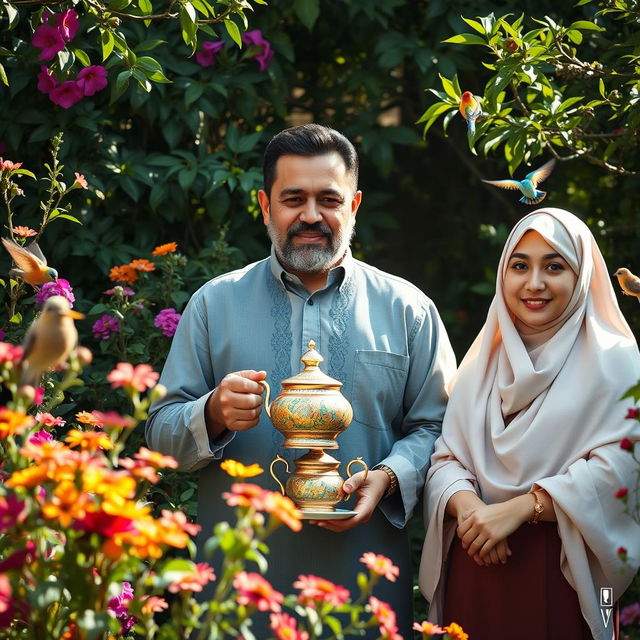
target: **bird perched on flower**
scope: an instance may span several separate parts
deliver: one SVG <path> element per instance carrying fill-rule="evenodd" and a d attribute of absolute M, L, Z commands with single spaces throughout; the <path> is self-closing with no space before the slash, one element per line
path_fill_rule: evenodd
<path fill-rule="evenodd" d="M 467 127 L 471 135 L 475 135 L 475 120 L 481 115 L 482 111 L 480 104 L 470 91 L 465 91 L 462 95 L 459 107 L 460 112 L 467 122 Z"/>
<path fill-rule="evenodd" d="M 45 301 L 42 311 L 27 330 L 23 343 L 24 352 L 22 366 L 21 385 L 28 385 L 37 386 L 43 372 L 65 362 L 77 344 L 78 334 L 74 324 L 74 319 L 81 319 L 85 315 L 71 309 L 68 300 L 62 296 L 55 295 Z"/>
<path fill-rule="evenodd" d="M 640 303 L 640 278 L 635 275 L 627 268 L 618 268 L 613 275 L 617 277 L 620 286 L 624 295 L 633 296 L 637 298 Z"/>
<path fill-rule="evenodd" d="M 2 238 L 2 243 L 11 256 L 17 267 L 10 270 L 9 275 L 12 277 L 17 277 L 22 279 L 29 284 L 36 287 L 47 282 L 57 281 L 58 275 L 56 270 L 47 266 L 47 262 L 45 257 L 36 242 L 24 247 L 7 238 Z"/>
<path fill-rule="evenodd" d="M 554 168 L 556 160 L 551 159 L 539 168 L 527 174 L 524 180 L 520 181 L 513 179 L 498 180 L 494 181 L 488 180 L 481 180 L 486 183 L 502 188 L 512 190 L 519 190 L 524 196 L 518 201 L 524 203 L 531 205 L 540 203 L 546 197 L 546 192 L 537 189 L 538 184 L 548 177 Z"/>

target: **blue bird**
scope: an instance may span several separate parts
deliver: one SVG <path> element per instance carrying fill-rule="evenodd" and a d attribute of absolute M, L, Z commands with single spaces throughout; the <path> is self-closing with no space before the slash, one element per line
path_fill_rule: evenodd
<path fill-rule="evenodd" d="M 546 197 L 546 192 L 537 189 L 538 184 L 547 178 L 555 167 L 556 159 L 552 159 L 539 168 L 527 174 L 524 180 L 520 181 L 513 179 L 498 180 L 494 181 L 486 180 L 481 181 L 491 185 L 510 190 L 518 190 L 524 195 L 518 202 L 534 205 L 539 203 Z"/>

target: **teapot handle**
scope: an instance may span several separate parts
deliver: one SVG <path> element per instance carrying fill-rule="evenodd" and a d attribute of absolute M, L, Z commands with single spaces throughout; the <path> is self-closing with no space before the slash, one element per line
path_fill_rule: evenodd
<path fill-rule="evenodd" d="M 347 476 L 350 478 L 352 475 L 350 469 L 353 464 L 359 464 L 363 467 L 365 475 L 364 476 L 363 482 L 365 481 L 368 475 L 368 466 L 364 461 L 362 457 L 357 457 L 349 462 L 346 469 Z"/>
<path fill-rule="evenodd" d="M 275 459 L 271 462 L 270 467 L 270 473 L 278 485 L 281 491 L 282 495 L 285 495 L 285 489 L 283 485 L 276 475 L 273 469 L 275 465 L 279 462 L 284 462 L 286 471 L 289 472 L 289 468 L 288 463 L 285 459 L 278 455 L 277 455 Z"/>
<path fill-rule="evenodd" d="M 257 381 L 266 391 L 266 395 L 264 399 L 264 403 L 265 409 L 269 418 L 271 418 L 271 408 L 269 400 L 270 400 L 270 386 L 265 380 Z"/>

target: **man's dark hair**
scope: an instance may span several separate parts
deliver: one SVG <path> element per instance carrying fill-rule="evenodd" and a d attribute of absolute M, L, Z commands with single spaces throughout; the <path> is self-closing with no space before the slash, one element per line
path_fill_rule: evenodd
<path fill-rule="evenodd" d="M 353 145 L 344 135 L 333 129 L 319 124 L 306 124 L 286 129 L 274 136 L 267 146 L 264 154 L 263 165 L 264 188 L 269 198 L 273 184 L 276 179 L 276 162 L 282 155 L 296 155 L 310 157 L 336 152 L 342 157 L 348 174 L 352 175 L 355 189 L 357 189 L 359 165 L 357 154 Z"/>

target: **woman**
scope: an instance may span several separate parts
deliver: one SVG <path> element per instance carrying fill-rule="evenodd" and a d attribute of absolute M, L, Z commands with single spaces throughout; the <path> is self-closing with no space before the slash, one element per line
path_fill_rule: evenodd
<path fill-rule="evenodd" d="M 628 402 L 618 398 L 640 378 L 640 357 L 635 339 L 619 309 L 601 253 L 586 225 L 569 212 L 549 207 L 527 215 L 512 229 L 499 263 L 496 293 L 485 324 L 463 361 L 455 377 L 440 439 L 435 449 L 425 491 L 427 531 L 420 570 L 420 587 L 431 604 L 430 617 L 438 622 L 456 620 L 474 640 L 513 638 L 612 639 L 615 623 L 612 608 L 632 580 L 637 567 L 623 564 L 616 551 L 624 546 L 632 563 L 640 557 L 640 528 L 624 511 L 624 504 L 614 496 L 619 488 L 631 486 L 636 468 L 632 456 L 620 447 L 621 438 L 639 439 L 638 422 L 625 419 Z"/>

